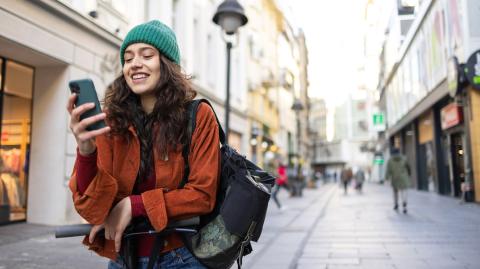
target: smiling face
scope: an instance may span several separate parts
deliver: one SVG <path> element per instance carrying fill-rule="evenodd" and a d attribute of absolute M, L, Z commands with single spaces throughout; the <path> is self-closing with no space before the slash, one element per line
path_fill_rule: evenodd
<path fill-rule="evenodd" d="M 160 55 L 157 49 L 150 45 L 143 43 L 135 43 L 128 46 L 125 51 L 124 56 L 125 62 L 123 68 L 123 75 L 128 85 L 134 93 L 141 96 L 142 102 L 146 98 L 154 98 L 154 91 L 160 80 Z"/>

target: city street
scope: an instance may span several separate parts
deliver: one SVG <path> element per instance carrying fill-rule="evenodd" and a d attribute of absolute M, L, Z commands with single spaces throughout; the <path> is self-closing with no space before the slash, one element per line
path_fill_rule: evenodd
<path fill-rule="evenodd" d="M 408 215 L 392 211 L 391 192 L 390 187 L 373 184 L 367 184 L 363 194 L 359 194 L 350 189 L 348 195 L 344 195 L 342 189 L 330 183 L 313 190 L 306 190 L 303 198 L 290 198 L 284 190 L 279 193 L 281 200 L 287 208 L 278 211 L 274 203 L 270 205 L 268 216 L 260 242 L 253 245 L 255 251 L 244 259 L 244 268 L 368 268 L 480 268 L 480 258 L 478 250 L 480 248 L 480 206 L 476 204 L 460 204 L 458 200 L 431 193 L 413 191 L 409 193 L 410 202 Z M 55 268 L 69 269 L 80 268 L 106 268 L 106 262 L 83 248 L 80 243 L 80 238 L 62 239 L 53 239 L 52 227 L 27 224 L 17 224 L 0 227 L 0 269 Z"/>
<path fill-rule="evenodd" d="M 158 224 L 164 219 L 205 213 L 213 205 L 218 178 L 225 178 L 230 162 L 241 163 L 224 151 L 225 144 L 272 176 L 279 186 L 291 184 L 290 192 L 282 188 L 278 194 L 282 207 L 271 201 L 267 211 L 264 202 L 260 212 L 267 213 L 261 238 L 252 244 L 253 252 L 243 258 L 243 268 L 258 269 L 394 268 L 398 269 L 447 268 L 480 269 L 480 29 L 480 1 L 432 0 L 340 0 L 336 1 L 280 0 L 247 1 L 243 0 L 76 0 L 30 1 L 2 0 L 0 8 L 0 269 L 54 269 L 107 268 L 108 260 L 85 248 L 80 237 L 55 239 L 53 226 L 96 221 L 107 213 L 113 225 L 126 226 L 122 213 L 131 211 L 132 216 L 148 216 Z M 408 197 L 408 212 L 394 206 L 392 187 Z M 349 186 L 346 193 L 340 182 L 365 182 L 362 193 Z M 300 197 L 302 179 L 319 179 L 316 185 L 310 181 Z M 142 241 L 138 252 L 146 256 L 150 245 Z M 164 243 L 172 249 L 181 245 L 173 238 Z M 248 210 L 229 210 L 236 216 L 250 215 Z M 233 199 L 256 208 L 251 198 Z M 113 200 L 134 195 L 131 205 L 128 198 L 112 205 Z M 176 190 L 185 177 L 188 181 L 185 190 Z M 176 261 L 165 261 L 168 267 L 182 258 L 178 252 Z M 217 158 L 220 139 L 222 143 L 221 158 Z M 237 238 L 249 238 L 247 230 Z M 115 255 L 112 245 L 104 249 Z"/>

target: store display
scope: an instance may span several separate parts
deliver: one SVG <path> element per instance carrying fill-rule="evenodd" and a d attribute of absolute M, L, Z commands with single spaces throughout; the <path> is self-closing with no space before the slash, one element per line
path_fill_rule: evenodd
<path fill-rule="evenodd" d="M 26 216 L 26 176 L 28 164 L 27 151 L 29 144 L 29 140 L 28 135 L 30 127 L 29 121 L 25 120 L 4 120 L 2 123 L 2 132 L 0 148 L 0 205 L 4 205 L 0 209 L 0 223 L 7 221 L 3 219 L 8 214 L 8 221 L 24 220 Z"/>

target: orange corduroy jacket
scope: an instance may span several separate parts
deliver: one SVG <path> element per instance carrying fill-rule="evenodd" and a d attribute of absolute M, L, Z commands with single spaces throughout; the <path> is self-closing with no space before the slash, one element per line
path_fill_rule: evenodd
<path fill-rule="evenodd" d="M 214 208 L 219 175 L 220 157 L 218 126 L 213 112 L 208 105 L 201 104 L 197 112 L 196 127 L 192 136 L 189 155 L 190 173 L 188 182 L 183 189 L 177 189 L 184 175 L 184 162 L 181 149 L 169 150 L 168 156 L 161 158 L 154 149 L 156 185 L 155 189 L 147 191 L 141 194 L 148 217 L 153 227 L 158 231 L 162 230 L 166 227 L 168 220 L 183 219 L 208 213 Z M 132 194 L 140 163 L 140 146 L 138 138 L 134 129 L 130 126 L 129 130 L 132 138 L 128 143 L 123 137 L 102 135 L 96 138 L 97 152 L 97 173 L 83 194 L 78 193 L 76 182 L 76 165 L 70 179 L 69 186 L 73 194 L 73 202 L 78 213 L 90 224 L 102 224 L 113 207 L 122 199 Z M 84 244 L 100 255 L 112 259 L 117 259 L 113 240 L 104 240 L 98 236 L 92 244 L 88 244 L 88 236 L 83 240 Z M 182 245 L 181 241 L 173 237 L 167 239 L 167 246 L 163 251 L 167 251 Z"/>

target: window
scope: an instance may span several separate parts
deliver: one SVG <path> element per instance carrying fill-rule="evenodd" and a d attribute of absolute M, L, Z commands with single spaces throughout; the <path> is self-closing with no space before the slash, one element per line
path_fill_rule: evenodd
<path fill-rule="evenodd" d="M 0 170 L 1 174 L 0 187 L 0 223 L 9 221 L 24 220 L 26 217 L 26 193 L 27 188 L 29 151 L 33 84 L 33 76 L 34 72 L 33 68 L 9 60 L 1 59 L 2 70 L 1 97 L 0 103 L 2 108 L 1 115 L 2 122 L 1 129 L 0 152 L 1 157 L 0 162 Z"/>

